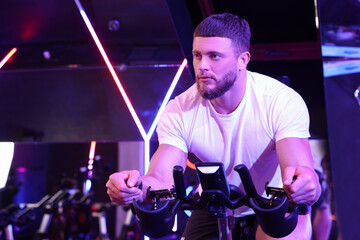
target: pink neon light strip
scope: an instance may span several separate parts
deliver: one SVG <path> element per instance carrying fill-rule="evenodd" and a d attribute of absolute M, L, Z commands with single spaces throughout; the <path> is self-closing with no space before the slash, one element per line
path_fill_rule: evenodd
<path fill-rule="evenodd" d="M 145 160 L 144 158 L 145 166 L 145 173 L 147 170 L 150 159 L 149 153 L 150 151 L 149 141 L 153 133 L 158 122 L 160 116 L 162 112 L 169 100 L 180 77 L 183 71 L 187 64 L 187 60 L 184 59 L 177 72 L 160 107 L 156 116 L 150 128 L 148 133 L 146 133 L 127 95 L 119 80 L 113 67 L 108 58 L 96 33 L 93 28 L 91 23 L 86 14 L 82 6 L 78 0 L 74 0 L 86 25 L 96 44 L 110 72 L 114 80 L 117 85 L 124 100 L 143 138 L 145 143 Z M 158 65 L 162 67 L 162 65 Z"/>
<path fill-rule="evenodd" d="M 89 170 L 88 173 L 88 177 L 89 179 L 92 178 L 93 170 L 92 172 L 93 168 L 94 160 L 96 144 L 96 141 L 91 141 L 89 154 L 88 169 Z"/>
<path fill-rule="evenodd" d="M 130 100 L 127 95 L 118 77 L 117 76 L 115 71 L 107 56 L 107 55 L 95 31 L 92 26 L 92 25 L 79 1 L 80 0 L 75 0 L 75 4 L 76 3 L 82 17 L 99 50 L 112 76 L 125 102 L 138 128 L 143 138 L 145 139 L 147 134 L 146 133 L 133 107 Z"/>
<path fill-rule="evenodd" d="M 0 70 L 6 62 L 10 59 L 17 50 L 17 48 L 13 48 L 4 58 L 0 63 Z"/>
<path fill-rule="evenodd" d="M 89 160 L 94 160 L 95 151 L 96 145 L 96 141 L 91 141 L 89 155 Z"/>

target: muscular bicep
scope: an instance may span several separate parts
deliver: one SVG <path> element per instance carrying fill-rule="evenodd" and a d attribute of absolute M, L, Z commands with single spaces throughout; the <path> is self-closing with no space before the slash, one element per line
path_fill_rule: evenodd
<path fill-rule="evenodd" d="M 146 185 L 150 186 L 154 189 L 161 189 L 165 188 L 170 189 L 173 184 L 173 167 L 177 165 L 183 166 L 184 170 L 186 166 L 187 154 L 178 148 L 171 145 L 165 144 L 161 144 L 157 150 L 154 154 L 151 160 L 148 172 L 143 178 L 146 183 Z"/>
<path fill-rule="evenodd" d="M 280 140 L 276 144 L 276 150 L 280 165 L 282 169 L 289 166 L 304 166 L 308 167 L 313 168 L 313 161 L 310 147 L 309 142 L 307 138 L 285 138 Z"/>

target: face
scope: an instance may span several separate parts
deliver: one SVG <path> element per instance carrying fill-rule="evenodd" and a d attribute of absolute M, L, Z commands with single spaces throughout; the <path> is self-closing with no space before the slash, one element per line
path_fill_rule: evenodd
<path fill-rule="evenodd" d="M 195 37 L 193 43 L 193 63 L 195 71 L 197 87 L 200 94 L 205 98 L 211 100 L 219 97 L 231 89 L 236 80 L 238 75 L 237 58 L 234 53 L 231 39 L 219 37 Z"/>

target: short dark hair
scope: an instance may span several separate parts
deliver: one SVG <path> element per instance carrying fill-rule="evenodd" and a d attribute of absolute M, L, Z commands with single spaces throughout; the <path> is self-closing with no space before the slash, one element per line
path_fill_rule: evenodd
<path fill-rule="evenodd" d="M 245 51 L 249 51 L 250 47 L 250 41 L 251 35 L 250 28 L 248 22 L 244 19 L 240 18 L 236 15 L 229 13 L 225 13 L 221 14 L 215 14 L 208 17 L 203 20 L 195 29 L 193 37 L 223 37 L 231 39 L 235 49 L 235 53 L 240 54 Z"/>

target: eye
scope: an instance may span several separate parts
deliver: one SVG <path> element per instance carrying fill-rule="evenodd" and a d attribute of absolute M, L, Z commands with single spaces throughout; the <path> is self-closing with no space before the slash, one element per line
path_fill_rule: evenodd
<path fill-rule="evenodd" d="M 193 53 L 193 58 L 199 59 L 201 57 L 199 53 Z"/>
<path fill-rule="evenodd" d="M 216 54 L 211 54 L 210 57 L 211 59 L 215 59 L 215 60 L 220 58 L 220 56 Z"/>

